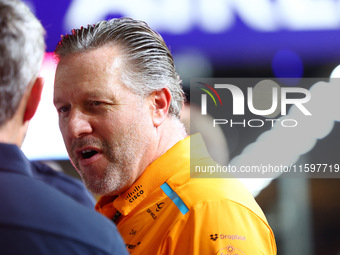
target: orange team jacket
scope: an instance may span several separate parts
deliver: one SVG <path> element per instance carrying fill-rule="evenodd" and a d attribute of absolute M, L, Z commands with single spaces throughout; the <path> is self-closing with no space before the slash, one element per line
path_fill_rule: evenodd
<path fill-rule="evenodd" d="M 255 255 L 260 254 L 267 255 L 276 254 L 276 246 L 273 233 L 262 211 L 248 190 L 236 178 L 190 178 L 190 159 L 192 164 L 208 165 L 215 164 L 210 157 L 200 135 L 194 135 L 179 142 L 151 164 L 131 187 L 118 197 L 102 196 L 96 206 L 96 210 L 113 220 L 122 236 L 130 253 L 151 255 L 156 254 L 192 255 L 201 254 Z M 190 139 L 198 139 L 199 143 L 193 148 L 190 156 Z"/>

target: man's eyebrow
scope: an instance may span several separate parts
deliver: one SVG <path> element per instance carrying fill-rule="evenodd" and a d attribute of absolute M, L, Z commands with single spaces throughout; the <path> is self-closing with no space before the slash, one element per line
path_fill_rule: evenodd
<path fill-rule="evenodd" d="M 101 95 L 99 92 L 95 91 L 96 92 L 89 92 L 85 94 L 85 96 L 90 97 L 97 97 Z"/>
<path fill-rule="evenodd" d="M 59 96 L 53 96 L 53 104 L 56 105 L 57 104 L 66 102 L 65 98 L 61 95 L 57 95 Z"/>
<path fill-rule="evenodd" d="M 86 98 L 94 98 L 107 95 L 108 94 L 104 94 L 99 90 L 95 90 L 93 91 L 83 92 L 81 93 L 81 97 Z M 61 102 L 66 101 L 62 98 L 64 97 L 58 96 L 53 99 L 53 103 L 54 105 Z"/>
<path fill-rule="evenodd" d="M 58 98 L 53 98 L 53 103 L 54 105 L 58 104 L 61 100 Z"/>

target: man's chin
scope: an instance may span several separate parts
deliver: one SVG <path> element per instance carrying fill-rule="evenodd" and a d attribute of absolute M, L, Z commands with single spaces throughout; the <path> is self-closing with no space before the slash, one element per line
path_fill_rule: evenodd
<path fill-rule="evenodd" d="M 85 182 L 85 185 L 88 190 L 93 194 L 98 196 L 102 196 L 105 195 L 106 192 L 104 191 L 102 187 L 94 186 L 96 185 L 90 184 Z"/>
<path fill-rule="evenodd" d="M 89 180 L 86 176 L 83 180 L 86 187 L 92 194 L 100 196 L 109 196 L 117 194 L 116 188 L 114 188 L 109 185 L 102 179 L 96 178 L 95 180 L 91 179 Z"/>

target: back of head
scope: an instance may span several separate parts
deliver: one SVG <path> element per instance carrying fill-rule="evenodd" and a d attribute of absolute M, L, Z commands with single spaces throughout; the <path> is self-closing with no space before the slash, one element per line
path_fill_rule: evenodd
<path fill-rule="evenodd" d="M 36 18 L 22 2 L 18 0 L 0 0 L 0 89 L 0 127 L 14 116 L 21 99 L 32 79 L 38 74 L 45 50 L 44 34 L 44 30 L 41 24 Z"/>
<path fill-rule="evenodd" d="M 112 45 L 118 47 L 122 52 L 123 68 L 121 75 L 122 82 L 140 96 L 146 96 L 154 92 L 167 87 L 171 91 L 172 99 L 169 110 L 170 116 L 178 118 L 183 104 L 184 97 L 180 79 L 176 72 L 172 56 L 162 37 L 158 33 L 154 31 L 144 22 L 135 20 L 128 18 L 121 18 L 107 21 L 102 21 L 92 26 L 86 28 L 76 29 L 72 30 L 72 34 L 64 36 L 59 43 L 55 51 L 56 55 L 60 60 L 71 54 L 88 51 L 105 46 Z"/>

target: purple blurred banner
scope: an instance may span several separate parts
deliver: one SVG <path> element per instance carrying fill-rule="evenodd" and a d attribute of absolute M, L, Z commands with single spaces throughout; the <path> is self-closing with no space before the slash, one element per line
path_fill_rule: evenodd
<path fill-rule="evenodd" d="M 162 35 L 174 54 L 185 52 L 189 50 L 199 53 L 215 64 L 232 65 L 250 65 L 259 64 L 268 65 L 280 54 L 292 60 L 288 54 L 293 54 L 300 61 L 307 64 L 322 63 L 337 63 L 340 58 L 339 42 L 340 38 L 340 1 L 334 0 L 315 1 L 309 0 L 256 0 L 252 1 L 244 0 L 199 0 L 195 1 L 189 0 L 114 0 L 101 0 L 97 1 L 83 0 L 66 0 L 50 1 L 32 0 L 27 2 L 46 28 L 47 32 L 47 51 L 53 51 L 61 35 L 70 32 L 72 28 L 76 28 L 102 20 L 114 17 L 126 16 L 147 21 L 150 26 Z"/>

